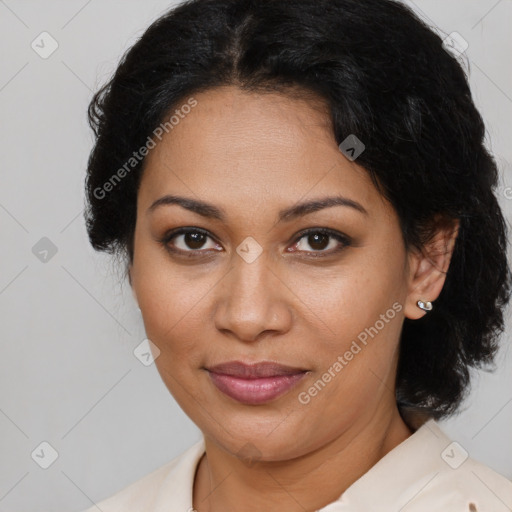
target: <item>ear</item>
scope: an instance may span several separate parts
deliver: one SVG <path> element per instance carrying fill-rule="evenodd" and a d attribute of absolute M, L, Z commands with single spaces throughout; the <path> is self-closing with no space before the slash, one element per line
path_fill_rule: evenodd
<path fill-rule="evenodd" d="M 134 288 L 133 285 L 132 277 L 133 265 L 131 262 L 128 267 L 128 271 L 127 273 L 129 282 L 132 292 L 132 294 L 137 305 L 137 307 L 140 310 L 136 293 Z"/>
<path fill-rule="evenodd" d="M 405 316 L 410 319 L 417 319 L 423 317 L 427 312 L 420 309 L 417 304 L 418 300 L 433 302 L 437 299 L 442 290 L 450 263 L 459 229 L 460 223 L 458 219 L 446 221 L 437 221 L 434 234 L 421 250 L 415 249 L 409 253 L 409 288 L 404 311 Z"/>

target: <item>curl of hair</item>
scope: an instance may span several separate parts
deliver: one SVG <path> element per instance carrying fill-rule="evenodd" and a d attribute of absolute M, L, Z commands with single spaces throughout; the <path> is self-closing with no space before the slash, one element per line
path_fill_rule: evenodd
<path fill-rule="evenodd" d="M 437 225 L 433 219 L 459 219 L 460 227 L 445 285 L 432 311 L 419 320 L 404 319 L 396 384 L 397 401 L 401 409 L 421 410 L 435 419 L 454 413 L 468 391 L 470 368 L 493 362 L 503 327 L 503 311 L 510 294 L 510 272 L 506 256 L 506 224 L 494 193 L 498 178 L 495 161 L 484 146 L 485 125 L 473 102 L 465 73 L 456 59 L 443 49 L 441 38 L 402 4 L 389 0 L 190 0 L 160 16 L 125 54 L 112 78 L 94 96 L 89 107 L 89 121 L 96 137 L 89 159 L 86 180 L 86 225 L 93 248 L 124 256 L 132 262 L 137 193 L 145 161 L 140 162 L 102 198 L 96 193 L 144 144 L 155 128 L 193 94 L 223 85 L 234 85 L 251 93 L 275 92 L 323 100 L 328 107 L 337 143 L 354 133 L 367 147 L 356 162 L 367 170 L 376 186 L 397 210 L 406 247 L 422 248 Z"/>

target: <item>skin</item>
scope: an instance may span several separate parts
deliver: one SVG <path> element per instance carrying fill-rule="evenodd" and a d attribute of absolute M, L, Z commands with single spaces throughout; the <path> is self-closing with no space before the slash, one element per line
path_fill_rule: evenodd
<path fill-rule="evenodd" d="M 148 153 L 138 195 L 133 261 L 130 266 L 130 283 L 143 316 L 147 336 L 161 350 L 155 364 L 167 388 L 205 437 L 206 451 L 198 466 L 193 489 L 193 507 L 199 512 L 262 511 L 313 511 L 333 501 L 387 453 L 413 433 L 398 413 L 394 393 L 399 337 L 404 317 L 415 319 L 427 314 L 416 306 L 417 299 L 434 301 L 441 291 L 456 237 L 456 226 L 439 229 L 424 251 L 406 250 L 395 211 L 373 186 L 366 171 L 339 151 L 324 105 L 319 101 L 305 101 L 280 94 L 245 93 L 234 87 L 223 87 L 196 94 L 197 106 Z M 213 385 L 204 367 L 232 360 L 277 362 L 310 370 L 294 389 L 267 404 L 244 405 L 224 395 Z M 298 400 L 299 393 L 308 390 L 366 328 L 371 326 L 397 302 L 402 308 L 307 405 Z M 334 206 L 278 223 L 278 211 L 308 200 L 339 194 L 364 206 L 366 214 L 347 206 Z M 174 204 L 147 211 L 153 202 L 168 193 L 211 203 L 225 212 L 225 222 L 205 217 Z M 202 228 L 209 235 L 195 245 L 180 234 L 167 244 L 185 252 L 182 256 L 169 252 L 159 241 L 169 230 L 181 227 Z M 352 240 L 348 246 L 329 236 L 318 241 L 296 235 L 305 228 L 330 228 Z M 242 259 L 235 249 L 250 235 L 263 251 L 251 264 Z M 195 250 L 196 258 L 185 257 Z"/>

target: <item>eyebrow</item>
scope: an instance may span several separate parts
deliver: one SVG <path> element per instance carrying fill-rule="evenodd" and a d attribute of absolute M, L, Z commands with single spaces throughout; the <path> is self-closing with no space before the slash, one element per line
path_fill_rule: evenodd
<path fill-rule="evenodd" d="M 330 197 L 325 197 L 297 204 L 285 209 L 281 210 L 278 215 L 278 221 L 290 221 L 297 218 L 326 208 L 337 206 L 342 206 L 351 208 L 367 216 L 369 212 L 359 203 L 351 199 L 341 196 L 332 196 Z M 224 210 L 204 201 L 173 195 L 165 195 L 153 202 L 147 211 L 147 215 L 153 212 L 158 208 L 167 205 L 178 205 L 188 210 L 207 218 L 210 218 L 225 222 L 226 215 Z"/>

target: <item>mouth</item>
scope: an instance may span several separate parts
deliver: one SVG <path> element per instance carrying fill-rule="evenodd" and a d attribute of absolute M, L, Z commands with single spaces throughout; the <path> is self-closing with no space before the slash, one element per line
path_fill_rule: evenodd
<path fill-rule="evenodd" d="M 272 362 L 262 362 L 254 364 L 247 364 L 237 361 L 233 361 L 206 368 L 212 382 L 222 393 L 239 402 L 250 405 L 264 404 L 276 399 L 291 390 L 306 374 L 309 370 L 282 365 Z"/>

